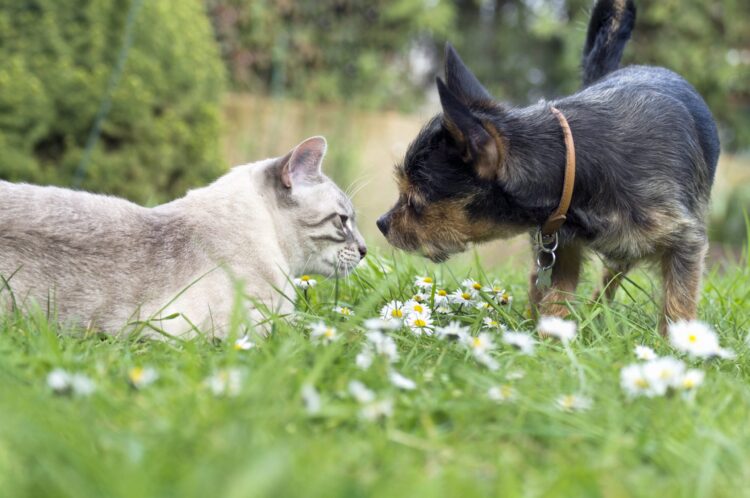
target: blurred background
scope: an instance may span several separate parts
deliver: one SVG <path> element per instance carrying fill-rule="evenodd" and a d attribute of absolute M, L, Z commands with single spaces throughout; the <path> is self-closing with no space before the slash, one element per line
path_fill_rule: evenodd
<path fill-rule="evenodd" d="M 330 145 L 325 171 L 353 196 L 368 244 L 386 247 L 373 222 L 396 198 L 391 172 L 425 119 L 439 110 L 433 79 L 441 70 L 443 44 L 449 39 L 487 88 L 499 99 L 519 105 L 574 92 L 580 85 L 579 59 L 592 0 L 0 0 L 0 179 L 69 186 L 126 197 L 149 206 L 163 202 L 213 180 L 231 166 L 280 155 L 308 136 L 325 135 Z M 637 0 L 638 20 L 623 62 L 666 66 L 685 76 L 705 98 L 720 124 L 723 149 L 711 216 L 714 259 L 737 253 L 746 236 L 744 212 L 750 209 L 750 2 L 746 0 Z M 481 251 L 493 263 L 523 253 L 525 241 L 494 242 Z"/>

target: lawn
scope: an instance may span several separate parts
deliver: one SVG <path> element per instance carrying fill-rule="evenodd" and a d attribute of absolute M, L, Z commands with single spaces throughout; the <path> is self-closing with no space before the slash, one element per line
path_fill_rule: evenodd
<path fill-rule="evenodd" d="M 591 269 L 570 317 L 577 323 L 577 336 L 568 342 L 539 337 L 525 313 L 526 272 L 517 265 L 484 270 L 478 265 L 431 266 L 420 259 L 390 253 L 367 257 L 367 263 L 346 281 L 320 280 L 314 288 L 299 290 L 298 313 L 290 320 L 274 317 L 274 333 L 267 339 L 250 337 L 255 346 L 243 350 L 233 342 L 245 331 L 241 323 L 225 344 L 202 338 L 184 342 L 155 342 L 59 330 L 41 314 L 5 316 L 0 327 L 0 497 L 141 497 L 362 496 L 695 497 L 750 496 L 750 350 L 746 341 L 750 318 L 750 267 L 746 264 L 714 269 L 706 277 L 700 308 L 701 318 L 719 334 L 721 345 L 735 352 L 735 358 L 702 360 L 682 354 L 656 332 L 658 282 L 647 272 L 635 272 L 611 305 L 589 301 L 596 278 Z M 361 356 L 367 342 L 365 320 L 377 316 L 384 304 L 392 300 L 406 301 L 414 295 L 416 275 L 429 276 L 450 292 L 459 288 L 468 276 L 488 286 L 497 280 L 514 298 L 504 306 L 488 292 L 477 293 L 476 301 L 491 303 L 488 309 L 452 304 L 449 313 L 432 315 L 436 329 L 457 320 L 476 337 L 488 316 L 512 330 L 529 332 L 538 342 L 531 356 L 506 345 L 500 329 L 485 329 L 481 340 L 495 343 L 484 356 L 474 354 L 475 339 L 452 340 L 403 328 L 385 333 L 394 340 L 399 358 L 392 363 L 385 355 Z M 637 362 L 634 346 L 649 345 L 659 356 L 673 356 L 706 373 L 704 382 L 691 393 L 667 391 L 666 395 L 629 397 L 620 383 L 621 368 Z M 591 405 L 565 410 L 560 397 L 574 394 Z M 399 389 L 388 379 L 391 369 L 414 381 L 414 389 L 402 378 Z M 320 321 L 336 331 L 317 330 L 315 339 L 310 330 Z M 349 317 L 332 310 L 338 305 L 354 310 Z M 436 307 L 435 296 L 427 287 L 426 305 Z"/>

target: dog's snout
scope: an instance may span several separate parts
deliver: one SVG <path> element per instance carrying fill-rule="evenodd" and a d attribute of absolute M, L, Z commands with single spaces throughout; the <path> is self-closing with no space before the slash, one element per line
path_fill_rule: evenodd
<path fill-rule="evenodd" d="M 386 236 L 389 230 L 390 220 L 390 216 L 388 212 L 382 216 L 376 222 L 377 226 L 384 236 Z"/>

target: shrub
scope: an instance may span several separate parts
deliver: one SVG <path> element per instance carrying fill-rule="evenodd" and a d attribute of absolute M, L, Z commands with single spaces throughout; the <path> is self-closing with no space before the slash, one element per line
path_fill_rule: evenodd
<path fill-rule="evenodd" d="M 101 127 L 101 136 L 91 154 L 81 185 L 85 189 L 124 196 L 139 202 L 154 202 L 183 193 L 188 187 L 206 182 L 220 173 L 219 124 L 219 102 L 225 76 L 213 34 L 200 2 L 171 0 L 132 0 L 141 3 L 133 29 L 133 39 L 120 80 L 112 95 L 111 108 Z M 0 0 L 0 178 L 46 184 L 70 185 L 83 156 L 86 140 L 107 91 L 108 83 L 119 56 L 131 0 L 39 0 L 32 1 Z"/>

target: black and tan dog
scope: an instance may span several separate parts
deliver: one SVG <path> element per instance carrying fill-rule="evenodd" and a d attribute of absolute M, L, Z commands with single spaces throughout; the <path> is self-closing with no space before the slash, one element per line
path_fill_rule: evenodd
<path fill-rule="evenodd" d="M 677 74 L 660 67 L 633 66 L 618 69 L 620 59 L 635 22 L 635 8 L 631 0 L 599 0 L 594 7 L 583 54 L 583 89 L 571 96 L 518 109 L 494 100 L 450 46 L 446 46 L 445 81 L 437 80 L 443 112 L 430 120 L 411 144 L 403 162 L 396 169 L 400 195 L 394 207 L 376 223 L 391 244 L 406 250 L 419 251 L 436 262 L 465 249 L 468 243 L 512 236 L 520 232 L 542 233 L 541 241 L 546 250 L 537 254 L 530 295 L 531 305 L 542 314 L 564 316 L 568 311 L 566 300 L 577 287 L 583 254 L 587 249 L 600 254 L 608 268 L 604 278 L 605 295 L 612 298 L 620 278 L 641 260 L 660 262 L 664 285 L 664 317 L 669 321 L 694 318 L 707 245 L 705 217 L 720 149 L 716 126 L 708 108 L 694 88 Z M 548 251 L 558 242 L 549 287 L 538 279 L 537 270 L 552 263 Z"/>

